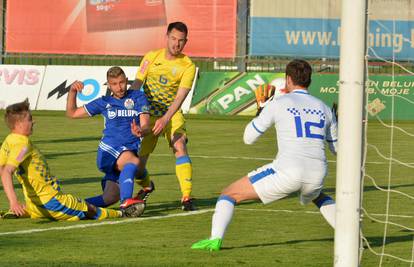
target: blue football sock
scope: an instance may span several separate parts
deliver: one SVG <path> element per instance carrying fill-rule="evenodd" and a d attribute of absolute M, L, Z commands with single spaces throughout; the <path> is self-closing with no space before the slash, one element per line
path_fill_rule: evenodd
<path fill-rule="evenodd" d="M 133 193 L 134 183 L 134 177 L 137 170 L 138 169 L 136 165 L 132 163 L 127 163 L 124 167 L 120 174 L 119 178 L 120 196 L 121 203 L 126 199 L 131 198 Z"/>
<path fill-rule="evenodd" d="M 107 207 L 108 205 L 104 202 L 103 195 L 99 195 L 97 196 L 96 196 L 85 199 L 85 201 L 97 207 Z"/>

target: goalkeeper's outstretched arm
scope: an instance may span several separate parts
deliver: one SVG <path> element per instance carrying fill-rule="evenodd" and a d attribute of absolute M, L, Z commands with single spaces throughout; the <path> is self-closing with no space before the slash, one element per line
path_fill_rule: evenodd
<path fill-rule="evenodd" d="M 251 122 L 249 122 L 245 129 L 243 139 L 245 144 L 252 144 L 270 127 L 274 124 L 274 119 L 273 117 L 276 112 L 275 111 L 273 106 L 269 105 L 267 105 L 263 110 L 258 117 L 254 118 Z"/>
<path fill-rule="evenodd" d="M 243 139 L 245 144 L 251 144 L 255 143 L 258 138 L 264 133 L 259 130 L 257 130 L 257 126 L 254 124 L 254 120 L 253 119 L 246 127 L 244 133 Z"/>

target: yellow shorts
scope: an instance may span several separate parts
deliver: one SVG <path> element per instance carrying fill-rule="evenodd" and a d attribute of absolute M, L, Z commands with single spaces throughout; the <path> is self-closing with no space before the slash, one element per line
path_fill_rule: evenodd
<path fill-rule="evenodd" d="M 181 111 L 177 111 L 173 116 L 161 134 L 167 139 L 168 143 L 172 146 L 171 141 L 175 134 L 181 134 L 186 135 L 185 119 Z M 158 136 L 156 136 L 151 133 L 143 138 L 139 155 L 141 156 L 145 156 L 153 152 L 156 146 L 158 140 Z M 156 120 L 161 117 L 152 116 L 150 120 L 151 126 L 151 130 L 154 125 Z"/>
<path fill-rule="evenodd" d="M 76 221 L 86 218 L 88 207 L 85 201 L 74 196 L 69 194 L 58 194 L 42 205 L 37 205 L 30 201 L 26 201 L 26 210 L 29 214 L 31 218 L 47 218 L 55 220 Z"/>

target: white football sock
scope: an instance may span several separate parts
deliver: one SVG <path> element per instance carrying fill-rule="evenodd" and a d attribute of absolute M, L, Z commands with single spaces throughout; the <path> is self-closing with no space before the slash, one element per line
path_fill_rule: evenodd
<path fill-rule="evenodd" d="M 223 195 L 218 198 L 215 209 L 212 219 L 212 224 L 211 235 L 210 239 L 214 239 L 218 238 L 223 239 L 224 234 L 228 225 L 231 221 L 234 211 L 235 204 L 236 204 L 235 200 L 228 196 Z"/>
<path fill-rule="evenodd" d="M 320 211 L 323 216 L 327 222 L 331 225 L 331 227 L 335 229 L 335 215 L 336 205 L 334 200 L 330 198 L 323 202 L 320 208 Z"/>

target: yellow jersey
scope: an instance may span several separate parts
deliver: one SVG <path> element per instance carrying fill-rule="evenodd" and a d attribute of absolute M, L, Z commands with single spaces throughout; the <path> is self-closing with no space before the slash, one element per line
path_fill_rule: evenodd
<path fill-rule="evenodd" d="M 189 90 L 191 89 L 195 73 L 195 65 L 188 56 L 182 54 L 171 60 L 166 60 L 166 48 L 148 52 L 141 61 L 140 67 L 136 75 L 136 78 L 144 82 L 144 91 L 150 104 L 150 114 L 154 116 L 160 116 L 164 115 L 175 98 L 178 88 L 185 88 Z"/>
<path fill-rule="evenodd" d="M 50 171 L 45 159 L 38 149 L 33 145 L 28 136 L 11 133 L 5 139 L 0 149 L 0 166 L 9 165 L 17 167 L 14 175 L 22 186 L 24 195 L 26 199 L 37 205 L 41 205 L 47 202 L 60 191 L 59 183 L 54 176 L 50 175 Z"/>

